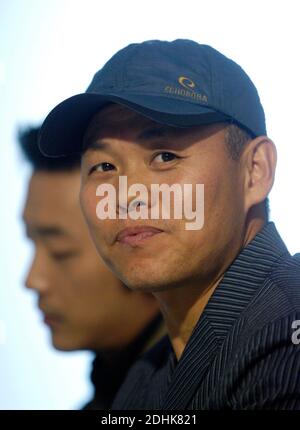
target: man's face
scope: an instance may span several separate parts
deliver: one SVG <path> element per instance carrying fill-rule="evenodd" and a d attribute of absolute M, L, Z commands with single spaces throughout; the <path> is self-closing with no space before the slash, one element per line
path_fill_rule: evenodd
<path fill-rule="evenodd" d="M 224 141 L 224 136 L 226 124 L 207 125 L 191 129 L 179 129 L 162 126 L 125 108 L 115 105 L 110 105 L 98 113 L 91 122 L 85 135 L 86 149 L 83 154 L 82 167 L 81 204 L 94 241 L 98 250 L 106 262 L 123 282 L 132 289 L 156 292 L 188 284 L 195 285 L 215 277 L 232 261 L 240 245 L 239 241 L 244 222 L 242 170 L 238 162 L 231 159 Z M 100 199 L 96 194 L 97 187 L 101 184 L 108 183 L 113 185 L 118 193 L 119 175 L 126 175 L 128 185 L 139 183 L 144 184 L 150 192 L 151 184 L 192 184 L 195 191 L 195 184 L 204 184 L 204 227 L 199 230 L 189 230 L 185 229 L 186 219 L 123 219 L 113 219 L 99 220 L 96 214 L 96 206 Z M 145 226 L 157 228 L 160 232 L 136 243 L 120 240 L 118 234 L 122 229 L 135 226 Z M 150 212 L 152 202 L 148 208 Z"/>
<path fill-rule="evenodd" d="M 51 330 L 53 344 L 56 348 L 64 350 L 81 349 L 106 349 L 123 347 L 125 343 L 131 341 L 131 330 L 135 330 L 136 325 L 134 319 L 139 319 L 139 314 L 131 309 L 134 304 L 132 294 L 109 270 L 100 259 L 91 240 L 82 215 L 78 199 L 80 184 L 80 171 L 77 169 L 71 172 L 37 172 L 31 177 L 24 212 L 27 234 L 34 244 L 34 258 L 25 284 L 38 293 L 38 304 L 45 317 L 45 321 Z"/>

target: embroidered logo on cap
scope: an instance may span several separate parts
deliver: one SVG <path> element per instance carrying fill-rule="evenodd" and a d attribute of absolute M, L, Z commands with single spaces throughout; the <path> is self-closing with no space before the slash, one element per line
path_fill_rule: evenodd
<path fill-rule="evenodd" d="M 189 78 L 185 76 L 179 76 L 178 78 L 178 82 L 181 86 L 175 86 L 169 85 L 165 86 L 164 91 L 166 93 L 191 99 L 198 102 L 206 104 L 208 103 L 208 99 L 206 95 L 195 91 L 196 85 L 194 81 L 193 81 Z"/>
<path fill-rule="evenodd" d="M 190 79 L 184 76 L 180 76 L 178 79 L 178 82 L 185 88 L 189 90 L 190 89 L 192 89 L 196 87 L 195 83 Z"/>

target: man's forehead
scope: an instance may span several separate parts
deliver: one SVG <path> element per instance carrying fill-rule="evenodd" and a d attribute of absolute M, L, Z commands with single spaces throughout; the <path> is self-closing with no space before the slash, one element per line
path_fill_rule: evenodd
<path fill-rule="evenodd" d="M 36 205 L 32 206 L 30 202 L 27 202 L 23 210 L 22 219 L 26 229 L 26 233 L 29 238 L 38 238 L 47 240 L 52 239 L 60 240 L 71 239 L 72 235 L 74 221 L 70 216 L 66 216 L 63 210 L 64 209 L 52 210 L 50 206 L 48 211 L 40 205 L 37 208 Z"/>
<path fill-rule="evenodd" d="M 85 133 L 83 140 L 83 151 L 89 148 L 94 141 L 102 137 L 107 137 L 106 134 L 125 134 L 135 132 L 137 133 L 138 140 L 145 140 L 145 141 L 169 135 L 175 131 L 174 128 L 169 126 L 158 123 L 132 110 L 120 105 L 114 104 L 110 104 L 98 112 L 91 120 Z"/>
<path fill-rule="evenodd" d="M 92 146 L 95 141 L 104 137 L 110 137 L 105 134 L 119 134 L 135 132 L 135 136 L 140 143 L 145 143 L 165 138 L 178 138 L 186 136 L 203 134 L 203 137 L 207 136 L 224 128 L 228 124 L 224 123 L 206 124 L 190 127 L 175 127 L 156 122 L 126 107 L 116 104 L 111 103 L 98 112 L 91 120 L 84 136 L 83 143 L 83 152 Z"/>
<path fill-rule="evenodd" d="M 128 108 L 121 105 L 111 103 L 107 105 L 94 115 L 89 124 L 85 135 L 96 132 L 100 132 L 105 129 L 117 127 L 145 127 L 149 126 L 156 127 L 162 127 L 162 125 L 138 113 L 133 110 Z M 164 126 L 167 129 L 172 127 Z"/>
<path fill-rule="evenodd" d="M 63 219 L 70 214 L 74 214 L 78 206 L 78 210 L 80 213 L 79 205 L 80 175 L 80 170 L 72 171 L 63 171 L 59 172 L 53 171 L 38 171 L 34 172 L 30 179 L 23 210 L 23 214 L 28 216 L 28 219 L 40 219 L 48 221 L 52 219 Z"/>

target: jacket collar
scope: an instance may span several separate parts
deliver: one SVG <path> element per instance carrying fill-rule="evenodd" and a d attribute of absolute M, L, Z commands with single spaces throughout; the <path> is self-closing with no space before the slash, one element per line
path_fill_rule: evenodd
<path fill-rule="evenodd" d="M 171 382 L 162 409 L 182 409 L 188 404 L 195 390 L 201 382 L 214 356 L 236 320 L 249 303 L 255 292 L 261 286 L 273 267 L 284 254 L 288 254 L 288 250 L 279 235 L 273 222 L 269 222 L 264 227 L 238 255 L 226 272 L 218 286 L 210 298 L 192 333 L 180 359 L 176 365 L 175 353 L 171 352 L 167 368 L 168 378 Z"/>

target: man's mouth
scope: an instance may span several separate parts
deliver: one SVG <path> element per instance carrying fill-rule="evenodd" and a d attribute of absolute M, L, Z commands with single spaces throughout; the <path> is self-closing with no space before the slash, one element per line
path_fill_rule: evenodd
<path fill-rule="evenodd" d="M 163 230 L 156 228 L 148 226 L 137 226 L 135 227 L 126 228 L 122 230 L 117 234 L 116 241 L 128 245 L 133 246 L 137 246 L 142 244 L 154 236 L 159 234 L 163 232 Z"/>
<path fill-rule="evenodd" d="M 41 307 L 39 305 L 39 307 L 43 314 L 43 320 L 46 325 L 50 326 L 54 326 L 62 323 L 63 321 L 63 317 L 57 313 L 47 310 L 45 310 Z"/>
<path fill-rule="evenodd" d="M 58 315 L 49 314 L 45 314 L 44 317 L 44 323 L 49 326 L 54 326 L 58 325 L 62 323 L 62 318 L 57 316 Z"/>

